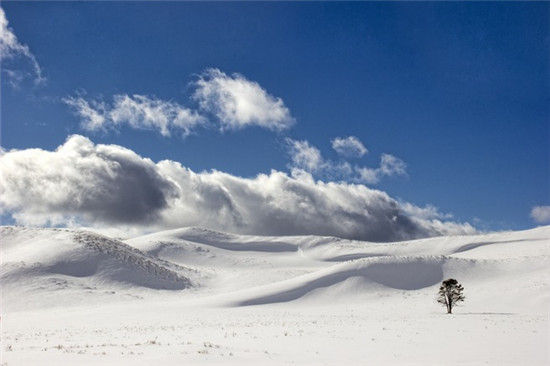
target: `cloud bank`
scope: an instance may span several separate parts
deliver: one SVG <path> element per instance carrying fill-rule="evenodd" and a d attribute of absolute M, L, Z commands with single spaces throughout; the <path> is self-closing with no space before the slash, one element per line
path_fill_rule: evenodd
<path fill-rule="evenodd" d="M 221 130 L 236 130 L 251 126 L 257 126 L 271 130 L 278 131 L 287 129 L 294 124 L 294 120 L 282 99 L 271 95 L 257 83 L 249 80 L 239 74 L 228 75 L 218 69 L 212 68 L 205 71 L 194 84 L 195 88 L 193 99 L 197 101 L 203 111 L 215 115 L 219 121 Z"/>
<path fill-rule="evenodd" d="M 86 222 L 102 222 L 116 224 L 144 223 L 156 219 L 162 210 L 168 207 L 168 200 L 177 194 L 177 187 L 159 173 L 157 166 L 151 160 L 142 158 L 130 150 L 114 145 L 94 145 L 89 139 L 75 134 L 53 152 L 39 149 L 29 149 L 4 153 L 0 158 L 0 205 L 3 213 L 7 210 L 14 212 L 14 217 L 18 222 L 26 224 L 61 224 L 75 220 Z"/>
<path fill-rule="evenodd" d="M 155 130 L 164 136 L 170 136 L 173 130 L 179 131 L 184 136 L 191 134 L 196 127 L 206 124 L 206 119 L 195 111 L 186 108 L 174 102 L 161 100 L 157 98 L 140 95 L 122 95 L 114 95 L 112 104 L 108 105 L 103 102 L 95 101 L 88 101 L 81 97 L 69 97 L 62 100 L 73 108 L 77 115 L 81 117 L 81 128 L 90 131 L 107 130 L 117 128 L 124 124 L 136 129 Z"/>
<path fill-rule="evenodd" d="M 27 45 L 20 43 L 12 29 L 9 26 L 4 10 L 0 7 L 0 60 L 2 63 L 6 60 L 13 59 L 21 57 L 27 60 L 30 64 L 34 75 L 33 76 L 35 83 L 39 84 L 45 81 L 45 78 L 43 77 L 42 70 L 36 58 L 32 53 Z M 12 81 L 12 83 L 18 83 L 24 78 L 24 74 L 18 70 L 6 69 L 4 64 L 3 66 L 4 71 Z"/>
<path fill-rule="evenodd" d="M 307 172 L 295 177 L 275 170 L 252 178 L 244 178 L 217 171 L 196 173 L 174 161 L 165 160 L 155 163 L 122 146 L 95 144 L 83 136 L 74 135 L 54 151 L 37 149 L 13 150 L 0 154 L 0 207 L 3 214 L 11 214 L 18 223 L 39 225 L 76 223 L 80 225 L 104 226 L 123 225 L 145 229 L 160 229 L 187 226 L 197 226 L 246 234 L 271 235 L 312 234 L 377 241 L 390 241 L 441 235 L 474 233 L 475 229 L 471 225 L 446 221 L 432 208 L 422 208 L 395 200 L 384 192 L 356 184 L 316 181 Z"/>
<path fill-rule="evenodd" d="M 533 220 L 538 223 L 543 224 L 549 224 L 550 222 L 550 206 L 537 206 L 532 208 L 530 215 Z"/>

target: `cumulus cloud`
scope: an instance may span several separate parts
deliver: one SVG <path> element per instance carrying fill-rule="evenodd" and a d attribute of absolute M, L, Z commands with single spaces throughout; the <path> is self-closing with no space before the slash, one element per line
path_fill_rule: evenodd
<path fill-rule="evenodd" d="M 333 235 L 342 237 L 378 241 L 389 241 L 440 235 L 473 233 L 475 229 L 471 225 L 446 221 L 427 213 L 432 209 L 423 209 L 394 199 L 384 192 L 372 189 L 360 184 L 315 181 L 306 171 L 299 176 L 290 176 L 284 172 L 274 171 L 251 178 L 244 178 L 217 171 L 197 173 L 174 161 L 166 160 L 156 163 L 120 146 L 95 144 L 83 136 L 70 136 L 66 142 L 54 151 L 35 149 L 6 151 L 0 155 L 0 205 L 3 214 L 11 214 L 19 224 L 45 224 L 75 222 L 85 225 L 126 225 L 143 229 L 156 229 L 195 226 L 246 234 L 282 235 L 301 234 Z"/>
<path fill-rule="evenodd" d="M 295 121 L 281 99 L 268 94 L 258 83 L 248 80 L 240 74 L 228 75 L 217 69 L 207 69 L 193 85 L 194 89 L 192 99 L 197 102 L 201 111 L 208 115 L 213 115 L 220 127 L 220 131 L 235 130 L 253 126 L 259 126 L 276 132 L 289 128 Z M 86 99 L 80 96 L 71 96 L 64 98 L 63 102 L 71 107 L 81 120 L 81 128 L 90 131 L 107 131 L 123 125 L 138 129 L 156 130 L 164 136 L 170 136 L 173 130 L 180 130 L 183 136 L 190 135 L 198 126 L 207 126 L 208 119 L 197 111 L 183 106 L 173 101 L 162 100 L 152 96 L 119 94 L 114 96 L 111 104 L 100 100 Z"/>
<path fill-rule="evenodd" d="M 239 74 L 228 75 L 218 69 L 213 68 L 205 71 L 194 84 L 195 88 L 193 98 L 198 102 L 201 109 L 216 116 L 220 123 L 222 130 L 236 130 L 251 126 L 257 126 L 271 130 L 280 131 L 288 128 L 293 124 L 294 120 L 282 99 L 271 95 L 256 82 L 247 79 Z"/>
<path fill-rule="evenodd" d="M 367 153 L 368 151 L 361 141 L 357 137 L 353 136 L 350 136 L 345 138 L 341 137 L 336 137 L 331 141 L 332 147 L 337 153 L 343 156 L 348 157 L 361 157 Z"/>
<path fill-rule="evenodd" d="M 77 115 L 81 117 L 81 127 L 88 131 L 106 130 L 123 125 L 127 125 L 137 129 L 156 130 L 164 136 L 170 136 L 172 130 L 178 130 L 185 136 L 189 135 L 196 127 L 206 124 L 206 119 L 195 111 L 186 108 L 174 102 L 161 100 L 157 98 L 141 95 L 114 95 L 112 105 L 107 105 L 103 102 L 97 101 L 88 101 L 81 97 L 69 97 L 62 100 L 73 108 Z"/>
<path fill-rule="evenodd" d="M 549 224 L 550 222 L 550 206 L 537 206 L 532 208 L 530 215 L 533 220 L 538 223 L 543 224 Z"/>
<path fill-rule="evenodd" d="M 382 154 L 380 160 L 380 165 L 376 168 L 372 168 L 355 165 L 353 166 L 349 163 L 345 161 L 335 161 L 327 160 L 323 158 L 319 149 L 311 145 L 308 141 L 302 140 L 294 140 L 287 137 L 286 143 L 291 160 L 290 167 L 294 175 L 300 175 L 302 171 L 321 178 L 326 178 L 330 180 L 344 180 L 357 183 L 361 183 L 376 184 L 385 176 L 406 175 L 406 165 L 404 161 L 390 154 Z"/>
<path fill-rule="evenodd" d="M 20 43 L 12 29 L 9 26 L 4 10 L 0 7 L 0 61 L 3 62 L 6 60 L 13 59 L 20 57 L 26 59 L 30 64 L 32 69 L 34 81 L 38 84 L 44 82 L 45 78 L 43 77 L 42 70 L 36 58 L 27 45 Z M 4 70 L 14 85 L 20 82 L 24 77 L 24 73 L 19 70 L 14 70 L 6 69 L 5 65 L 3 65 Z"/>
<path fill-rule="evenodd" d="M 159 173 L 157 167 L 151 160 L 142 158 L 130 150 L 114 145 L 95 145 L 85 137 L 73 135 L 55 151 L 47 151 L 39 149 L 15 150 L 3 153 L 0 158 L 0 206 L 3 212 L 11 211 L 18 222 L 29 224 L 55 224 L 77 219 L 85 221 L 117 224 L 124 223 L 146 223 L 158 216 L 161 210 L 167 208 L 169 198 L 177 193 L 175 184 Z"/>

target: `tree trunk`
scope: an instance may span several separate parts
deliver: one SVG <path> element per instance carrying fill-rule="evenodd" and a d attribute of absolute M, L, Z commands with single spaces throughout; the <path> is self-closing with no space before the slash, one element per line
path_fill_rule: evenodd
<path fill-rule="evenodd" d="M 446 295 L 446 301 L 447 313 L 450 314 L 452 313 L 452 300 L 450 296 L 448 295 Z"/>

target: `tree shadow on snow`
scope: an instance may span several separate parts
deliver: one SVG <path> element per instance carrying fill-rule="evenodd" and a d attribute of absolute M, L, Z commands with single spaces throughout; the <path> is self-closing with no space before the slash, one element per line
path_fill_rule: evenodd
<path fill-rule="evenodd" d="M 466 312 L 464 313 L 453 313 L 453 315 L 508 315 L 506 316 L 513 315 L 517 315 L 517 313 L 501 312 Z"/>

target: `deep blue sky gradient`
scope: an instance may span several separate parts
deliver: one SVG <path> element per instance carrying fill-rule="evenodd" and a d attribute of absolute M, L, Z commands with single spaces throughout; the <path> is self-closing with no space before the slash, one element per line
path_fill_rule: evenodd
<path fill-rule="evenodd" d="M 528 214 L 533 206 L 550 204 L 550 126 L 549 3 L 258 3 L 32 2 L 26 3 L 2 2 L 7 17 L 19 40 L 30 47 L 49 81 L 42 87 L 23 86 L 15 90 L 2 81 L 2 144 L 3 148 L 57 147 L 72 133 L 85 134 L 98 143 L 117 143 L 154 160 L 173 159 L 197 171 L 215 169 L 249 177 L 272 169 L 287 170 L 288 159 L 282 144 L 284 136 L 311 141 L 328 158 L 337 158 L 330 148 L 331 137 L 355 135 L 364 142 L 370 153 L 357 162 L 374 167 L 383 151 L 398 156 L 408 164 L 408 177 L 387 178 L 375 187 L 418 205 L 432 204 L 462 220 L 470 221 L 485 229 L 517 229 L 535 226 Z M 122 128 L 119 133 L 87 133 L 79 128 L 78 120 L 60 99 L 84 91 L 91 97 L 111 98 L 114 93 L 156 95 L 191 107 L 189 82 L 207 67 L 216 67 L 227 73 L 238 72 L 262 85 L 270 94 L 281 97 L 298 122 L 290 131 L 279 134 L 256 128 L 222 134 L 213 128 L 183 139 L 177 136 L 166 138 L 155 132 Z"/>

